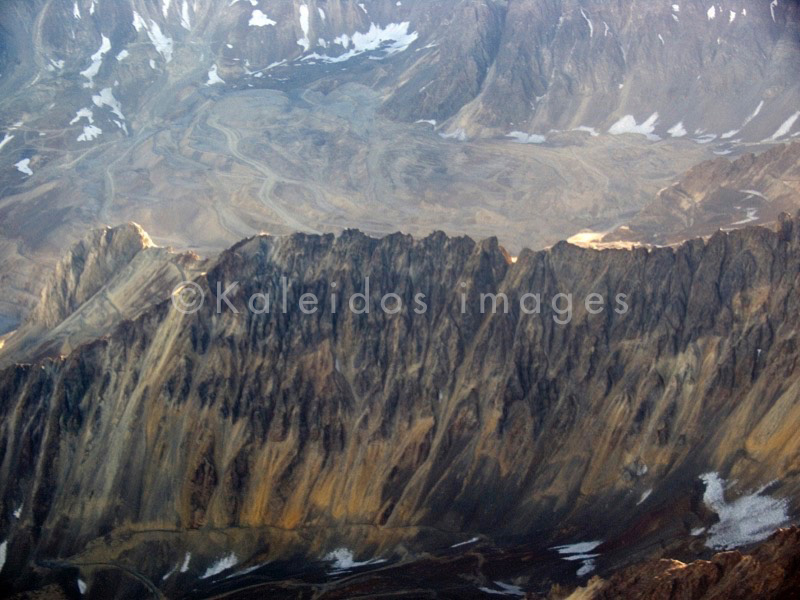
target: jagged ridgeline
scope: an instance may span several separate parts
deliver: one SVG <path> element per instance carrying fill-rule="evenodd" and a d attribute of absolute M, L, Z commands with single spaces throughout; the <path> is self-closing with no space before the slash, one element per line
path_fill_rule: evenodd
<path fill-rule="evenodd" d="M 194 273 L 208 300 L 196 314 L 181 314 L 168 298 L 177 276 L 157 277 L 177 262 L 196 269 L 197 257 L 169 255 L 133 225 L 96 232 L 70 252 L 43 293 L 43 304 L 3 351 L 5 362 L 39 358 L 33 363 L 8 366 L 0 374 L 0 533 L 9 550 L 1 575 L 6 583 L 26 584 L 35 561 L 63 559 L 123 563 L 156 582 L 190 552 L 189 566 L 164 582 L 174 590 L 203 574 L 219 557 L 234 552 L 238 562 L 300 555 L 319 558 L 339 546 L 372 558 L 442 547 L 476 533 L 500 540 L 555 540 L 580 526 L 581 535 L 620 536 L 635 519 L 647 518 L 654 530 L 686 523 L 700 474 L 716 470 L 747 490 L 776 479 L 772 495 L 797 499 L 797 341 L 800 222 L 783 217 L 775 231 L 757 226 L 669 248 L 595 251 L 562 243 L 540 252 L 523 251 L 514 263 L 494 239 L 479 243 L 438 233 L 420 240 L 398 234 L 375 240 L 355 231 L 334 235 L 260 236 L 242 241 Z M 84 307 L 126 297 L 118 280 L 132 281 L 131 269 L 161 294 L 130 320 L 124 304 L 115 319 L 96 309 L 81 321 L 100 336 L 59 357 L 64 341 L 57 335 Z M 323 310 L 304 315 L 297 301 L 304 292 L 327 298 L 335 281 L 342 298 L 359 291 L 370 277 L 372 309 L 369 314 Z M 257 290 L 280 298 L 282 277 L 289 281 L 287 308 L 256 315 L 243 308 Z M 629 311 L 586 312 L 583 297 L 626 295 Z M 575 296 L 571 322 L 558 325 L 546 301 L 561 292 Z M 506 293 L 510 312 L 479 313 L 480 293 Z M 408 308 L 392 316 L 378 309 L 380 294 L 396 292 Z M 241 311 L 216 310 L 216 289 L 241 282 L 228 298 Z M 518 306 L 523 293 L 542 294 L 541 314 L 525 314 Z M 420 314 L 410 309 L 415 294 L 424 293 L 428 310 Z M 663 499 L 657 512 L 639 498 Z"/>

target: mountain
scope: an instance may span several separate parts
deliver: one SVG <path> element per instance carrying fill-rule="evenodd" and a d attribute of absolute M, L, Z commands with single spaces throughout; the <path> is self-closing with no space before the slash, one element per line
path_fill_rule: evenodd
<path fill-rule="evenodd" d="M 798 5 L 786 0 L 736 3 L 573 0 L 413 0 L 239 1 L 181 0 L 6 0 L 0 8 L 0 252 L 0 332 L 17 328 L 38 300 L 42 282 L 66 250 L 90 228 L 126 221 L 140 222 L 159 245 L 215 254 L 239 239 L 260 233 L 336 232 L 353 226 L 379 236 L 399 229 L 423 237 L 434 227 L 479 238 L 497 235 L 514 254 L 524 247 L 543 248 L 586 228 L 609 230 L 628 220 L 687 169 L 720 153 L 755 152 L 798 135 Z"/>
<path fill-rule="evenodd" d="M 39 302 L 21 327 L 0 344 L 0 364 L 68 354 L 77 346 L 104 335 L 123 320 L 134 318 L 156 301 L 165 298 L 178 283 L 196 275 L 205 263 L 192 253 L 179 254 L 155 246 L 149 236 L 138 224 L 129 223 L 118 227 L 95 230 L 74 246 L 60 262 L 42 291 Z"/>
<path fill-rule="evenodd" d="M 678 243 L 693 236 L 710 235 L 719 229 L 727 229 L 751 223 L 775 221 L 781 212 L 795 212 L 800 206 L 800 143 L 777 146 L 759 155 L 745 154 L 732 161 L 722 158 L 702 163 L 691 169 L 677 182 L 659 192 L 654 200 L 627 223 L 601 238 L 601 243 L 629 242 L 659 244 Z"/>
<path fill-rule="evenodd" d="M 360 568 L 402 569 L 404 564 L 433 565 L 446 581 L 475 598 L 522 578 L 521 593 L 583 581 L 585 576 L 663 552 L 678 557 L 758 543 L 797 514 L 797 323 L 800 219 L 783 216 L 774 230 L 753 226 L 668 248 L 597 251 L 560 243 L 544 251 L 523 250 L 514 262 L 495 238 L 479 242 L 438 232 L 419 240 L 398 233 L 378 240 L 350 230 L 340 234 L 248 237 L 208 262 L 193 276 L 206 301 L 185 312 L 170 291 L 67 354 L 9 366 L 0 371 L 0 536 L 2 584 L 20 590 L 80 580 L 90 597 L 208 596 L 257 583 L 273 597 L 293 597 Z M 69 319 L 114 286 L 118 268 L 153 270 L 146 235 L 130 225 L 92 234 L 63 261 L 34 319 Z M 363 299 L 347 300 L 359 291 L 370 299 L 370 313 L 357 314 Z M 313 293 L 320 303 L 308 315 L 309 299 Z"/>

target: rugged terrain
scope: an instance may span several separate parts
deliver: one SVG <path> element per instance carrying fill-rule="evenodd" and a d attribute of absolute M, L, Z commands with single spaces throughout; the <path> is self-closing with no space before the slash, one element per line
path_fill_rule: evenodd
<path fill-rule="evenodd" d="M 688 564 L 675 560 L 657 560 L 632 567 L 615 574 L 607 582 L 595 577 L 585 588 L 576 591 L 568 596 L 568 600 L 600 600 L 622 598 L 657 600 L 684 600 L 787 599 L 796 598 L 800 588 L 800 531 L 795 527 L 779 531 L 751 553 L 742 553 L 735 551 L 716 554 L 709 560 L 700 560 Z M 562 599 L 564 595 L 551 593 L 548 597 Z M 537 600 L 543 596 L 531 595 L 532 600 Z"/>
<path fill-rule="evenodd" d="M 545 251 L 524 250 L 514 263 L 496 240 L 453 239 L 440 232 L 419 240 L 398 234 L 375 240 L 353 230 L 334 235 L 258 236 L 244 240 L 205 264 L 194 280 L 207 296 L 197 313 L 181 314 L 167 295 L 138 314 L 96 325 L 103 336 L 72 349 L 37 337 L 36 321 L 69 319 L 118 285 L 112 265 L 142 265 L 151 273 L 153 249 L 140 229 L 132 225 L 91 235 L 65 259 L 22 335 L 24 344 L 9 338 L 3 359 L 21 363 L 0 371 L 0 541 L 5 558 L 0 577 L 17 588 L 44 585 L 55 577 L 80 579 L 90 595 L 159 593 L 209 593 L 214 585 L 270 562 L 259 581 L 303 577 L 323 582 L 376 560 L 407 561 L 457 544 L 483 542 L 502 566 L 495 579 L 477 563 L 465 585 L 475 592 L 526 575 L 525 591 L 538 591 L 556 575 L 566 583 L 658 551 L 677 557 L 704 549 L 726 549 L 757 542 L 798 514 L 797 339 L 800 221 L 783 216 L 775 230 L 751 227 L 668 248 L 596 251 L 561 243 Z M 360 315 L 346 309 L 346 301 L 370 277 L 371 311 Z M 507 293 L 510 311 L 482 312 L 480 293 Z M 247 300 L 256 292 L 269 293 L 273 303 L 268 315 L 247 311 Z M 572 319 L 554 311 L 551 301 L 559 293 L 573 294 Z M 392 316 L 379 309 L 381 295 L 398 293 L 404 308 Z M 321 298 L 318 312 L 304 315 L 298 301 L 305 292 Z M 603 294 L 602 311 L 591 315 L 583 301 L 592 293 Z M 226 296 L 238 314 L 220 296 L 234 280 L 241 284 Z M 519 547 L 517 563 L 502 553 Z M 27 365 L 26 351 L 40 358 Z M 288 282 L 284 310 L 282 277 Z"/>
<path fill-rule="evenodd" d="M 798 135 L 798 5 L 786 0 L 735 3 L 574 0 L 413 0 L 239 1 L 182 0 L 8 0 L 0 8 L 0 332 L 15 328 L 37 301 L 42 281 L 65 251 L 91 227 L 131 220 L 141 223 L 159 244 L 211 253 L 255 233 L 334 232 L 353 226 L 377 235 L 401 229 L 422 237 L 435 225 L 451 234 L 498 235 L 509 250 L 544 247 L 586 228 L 603 232 L 624 222 L 691 166 L 719 154 L 756 151 Z"/>
<path fill-rule="evenodd" d="M 658 244 L 674 244 L 694 236 L 708 236 L 720 229 L 730 229 L 752 223 L 771 223 L 783 212 L 793 212 L 800 208 L 800 141 L 789 144 L 775 147 L 759 155 L 746 154 L 732 161 L 721 158 L 701 164 L 693 168 L 674 184 L 659 191 L 655 199 L 627 223 L 604 236 L 597 236 L 600 243 L 628 242 Z"/>

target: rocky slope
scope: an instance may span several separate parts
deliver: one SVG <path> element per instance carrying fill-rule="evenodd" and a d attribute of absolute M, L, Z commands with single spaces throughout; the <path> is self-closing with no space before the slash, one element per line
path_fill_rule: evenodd
<path fill-rule="evenodd" d="M 697 561 L 687 564 L 674 560 L 659 560 L 632 567 L 615 574 L 607 581 L 598 578 L 592 580 L 586 588 L 580 589 L 568 596 L 568 600 L 600 600 L 621 598 L 663 600 L 725 600 L 758 598 L 766 600 L 796 598 L 800 588 L 800 531 L 796 527 L 780 530 L 751 553 L 742 554 L 738 551 L 717 554 L 707 561 Z M 542 598 L 537 595 L 529 598 Z"/>
<path fill-rule="evenodd" d="M 488 535 L 498 544 L 564 545 L 550 556 L 574 577 L 659 548 L 729 548 L 760 540 L 797 513 L 798 387 L 796 330 L 800 263 L 800 221 L 783 217 L 775 231 L 753 227 L 665 249 L 599 252 L 561 243 L 546 251 L 523 251 L 514 263 L 494 239 L 479 243 L 438 233 L 418 241 L 399 234 L 376 240 L 350 230 L 339 237 L 301 234 L 249 238 L 219 255 L 196 280 L 207 300 L 195 313 L 183 314 L 166 298 L 97 340 L 78 347 L 69 355 L 0 371 L 0 539 L 8 553 L 0 577 L 17 588 L 45 583 L 52 572 L 79 574 L 96 597 L 158 587 L 170 594 L 263 562 L 302 555 L 306 561 L 350 553 L 351 560 L 394 559 Z M 64 315 L 81 286 L 64 282 L 37 314 Z M 358 315 L 346 309 L 348 296 L 360 291 L 369 276 L 371 312 Z M 480 293 L 507 293 L 510 311 L 480 312 Z M 256 292 L 268 293 L 273 303 L 269 314 L 252 314 L 245 306 Z M 404 307 L 392 316 L 379 309 L 382 294 L 397 293 Z M 558 293 L 574 295 L 570 317 L 550 304 Z M 321 307 L 311 315 L 299 310 L 304 293 L 316 293 Z M 240 285 L 226 296 L 238 314 L 220 296 L 234 280 Z M 603 294 L 604 302 L 583 303 L 590 293 Z M 541 312 L 535 313 L 535 299 L 525 293 L 541 294 Z M 282 277 L 288 282 L 284 309 Z"/>
<path fill-rule="evenodd" d="M 676 183 L 660 191 L 655 200 L 638 213 L 632 220 L 602 238 L 602 243 L 623 241 L 628 242 L 660 244 L 678 243 L 694 236 L 710 235 L 717 230 L 744 226 L 750 223 L 768 223 L 774 221 L 781 212 L 795 212 L 800 206 L 800 142 L 775 147 L 759 155 L 745 154 L 732 161 L 722 158 L 702 163 L 691 169 Z"/>

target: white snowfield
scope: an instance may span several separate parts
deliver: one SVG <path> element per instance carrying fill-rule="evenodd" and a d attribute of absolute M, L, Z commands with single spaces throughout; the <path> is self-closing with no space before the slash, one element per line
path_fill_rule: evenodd
<path fill-rule="evenodd" d="M 91 61 L 91 65 L 85 70 L 80 72 L 81 75 L 88 79 L 88 84 L 85 84 L 85 87 L 92 87 L 94 78 L 98 73 L 102 65 L 104 55 L 111 49 L 110 41 L 106 36 L 101 34 L 101 45 L 97 52 L 90 57 Z"/>
<path fill-rule="evenodd" d="M 19 161 L 14 165 L 18 171 L 29 176 L 33 175 L 33 171 L 31 169 L 29 165 L 31 159 L 27 158 Z"/>
<path fill-rule="evenodd" d="M 800 111 L 797 111 L 785 121 L 783 123 L 773 135 L 769 138 L 772 142 L 788 134 L 791 130 L 798 118 L 800 118 Z"/>
<path fill-rule="evenodd" d="M 347 52 L 338 56 L 330 56 L 313 53 L 303 57 L 302 61 L 315 60 L 326 63 L 339 63 L 344 62 L 367 52 L 380 50 L 384 52 L 383 58 L 406 50 L 418 37 L 418 31 L 408 32 L 410 24 L 408 21 L 399 23 L 391 23 L 383 27 L 371 22 L 369 30 L 363 33 L 357 32 L 350 36 L 344 33 L 333 40 L 334 44 L 341 45 Z M 302 40 L 298 40 L 298 44 L 302 45 Z"/>
<path fill-rule="evenodd" d="M 713 549 L 726 550 L 762 541 L 767 538 L 778 528 L 786 524 L 789 520 L 787 500 L 762 495 L 764 491 L 772 482 L 750 494 L 742 496 L 730 502 L 725 500 L 725 481 L 717 472 L 709 472 L 700 477 L 706 486 L 703 498 L 705 505 L 718 515 L 720 521 L 708 528 L 706 546 Z"/>
<path fill-rule="evenodd" d="M 164 59 L 168 63 L 172 60 L 173 50 L 173 40 L 162 32 L 159 26 L 155 21 L 151 20 L 149 26 L 145 21 L 136 11 L 133 11 L 133 25 L 137 32 L 144 30 L 153 45 L 157 51 Z"/>

